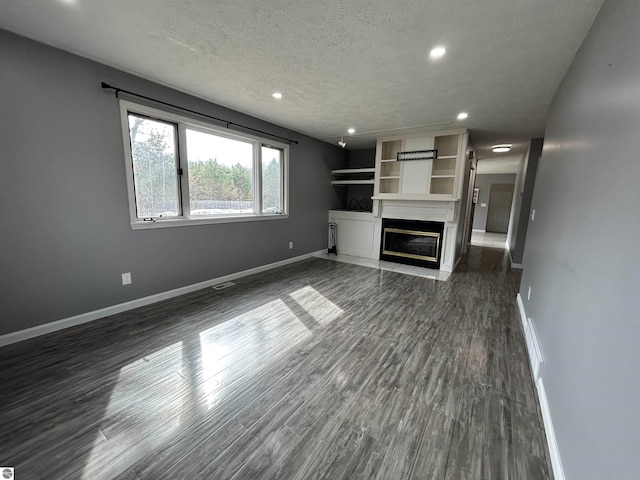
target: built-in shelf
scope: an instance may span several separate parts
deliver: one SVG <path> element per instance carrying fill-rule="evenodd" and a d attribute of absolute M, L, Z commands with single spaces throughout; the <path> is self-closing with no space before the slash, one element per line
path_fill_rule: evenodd
<path fill-rule="evenodd" d="M 464 165 L 464 158 L 466 146 L 466 131 L 460 130 L 452 130 L 445 132 L 440 132 L 391 137 L 378 139 L 376 154 L 376 180 L 374 191 L 374 197 L 381 195 L 398 195 L 402 197 L 409 197 L 416 194 L 423 195 L 431 199 L 440 201 L 459 198 L 461 185 L 460 179 Z M 432 159 L 420 159 L 408 161 L 397 161 L 398 152 L 415 152 L 437 150 L 437 157 Z"/>
<path fill-rule="evenodd" d="M 341 189 L 345 193 L 343 203 L 345 209 L 371 212 L 372 204 L 370 199 L 373 193 L 375 182 L 375 167 L 360 167 L 356 168 L 343 168 L 330 170 L 334 178 L 331 182 L 331 186 Z"/>
<path fill-rule="evenodd" d="M 332 170 L 332 174 L 335 175 L 340 175 L 363 174 L 370 174 L 375 172 L 375 168 L 371 167 L 373 168 L 356 168 L 350 169 L 351 168 L 343 169 Z"/>
<path fill-rule="evenodd" d="M 333 185 L 371 185 L 375 184 L 373 179 L 368 179 L 366 180 L 335 180 L 330 183 Z"/>
<path fill-rule="evenodd" d="M 403 147 L 403 139 L 395 139 L 393 140 L 382 142 L 380 156 L 379 158 L 384 159 L 397 159 L 397 154 L 402 151 Z"/>

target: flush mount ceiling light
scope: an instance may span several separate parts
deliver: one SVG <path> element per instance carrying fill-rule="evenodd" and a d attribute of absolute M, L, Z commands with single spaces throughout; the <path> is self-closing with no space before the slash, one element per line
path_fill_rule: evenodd
<path fill-rule="evenodd" d="M 447 49 L 443 46 L 435 46 L 430 52 L 430 57 L 433 59 L 438 59 L 442 58 L 445 54 Z"/>
<path fill-rule="evenodd" d="M 273 98 L 280 100 L 278 99 L 282 99 L 283 95 L 281 92 L 275 92 L 272 94 Z"/>
<path fill-rule="evenodd" d="M 512 146 L 512 144 L 498 144 L 500 145 L 495 145 L 492 147 L 492 151 L 496 153 L 502 153 L 509 152 Z"/>
<path fill-rule="evenodd" d="M 460 112 L 457 116 L 457 120 L 463 120 L 468 118 L 468 113 L 464 112 Z"/>
<path fill-rule="evenodd" d="M 339 142 L 338 140 L 338 145 L 343 148 L 345 148 L 347 144 L 346 143 L 343 138 L 342 136 Z"/>
<path fill-rule="evenodd" d="M 355 132 L 355 128 L 349 128 L 348 131 L 349 134 L 354 134 Z"/>

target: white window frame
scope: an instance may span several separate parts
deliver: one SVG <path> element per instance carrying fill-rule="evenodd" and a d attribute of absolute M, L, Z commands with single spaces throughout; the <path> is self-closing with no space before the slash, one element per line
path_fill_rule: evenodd
<path fill-rule="evenodd" d="M 132 229 L 141 229 L 224 223 L 282 219 L 289 217 L 289 145 L 248 134 L 232 131 L 210 123 L 152 107 L 120 99 L 120 107 L 130 219 Z M 240 214 L 203 215 L 191 216 L 186 138 L 186 128 L 252 144 L 253 151 L 254 213 Z M 180 186 L 180 199 L 182 215 L 173 217 L 156 217 L 149 221 L 137 217 L 133 164 L 128 115 L 136 114 L 159 120 L 176 124 L 178 133 L 177 140 L 178 168 L 182 168 L 182 176 L 176 176 Z M 262 202 L 262 146 L 282 150 L 281 182 L 282 188 L 282 213 L 264 213 Z"/>

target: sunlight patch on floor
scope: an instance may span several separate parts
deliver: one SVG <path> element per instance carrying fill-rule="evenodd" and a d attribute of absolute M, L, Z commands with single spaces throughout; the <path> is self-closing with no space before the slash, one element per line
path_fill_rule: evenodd
<path fill-rule="evenodd" d="M 290 297 L 297 303 L 316 321 L 322 325 L 327 325 L 341 316 L 344 312 L 343 310 L 320 293 L 311 286 L 306 286 L 291 293 Z"/>

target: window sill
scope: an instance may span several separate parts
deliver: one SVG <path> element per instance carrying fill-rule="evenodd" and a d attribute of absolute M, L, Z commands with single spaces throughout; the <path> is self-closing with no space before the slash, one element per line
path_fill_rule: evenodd
<path fill-rule="evenodd" d="M 269 214 L 267 215 L 253 215 L 241 216 L 219 217 L 211 217 L 186 219 L 182 218 L 178 219 L 166 219 L 154 221 L 135 222 L 130 225 L 133 230 L 139 230 L 160 228 L 192 226 L 211 224 L 246 222 L 281 219 L 288 218 L 289 214 Z"/>

